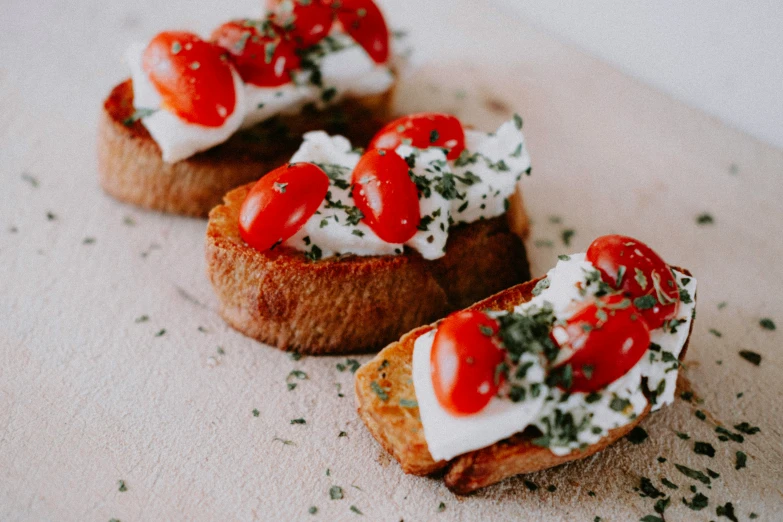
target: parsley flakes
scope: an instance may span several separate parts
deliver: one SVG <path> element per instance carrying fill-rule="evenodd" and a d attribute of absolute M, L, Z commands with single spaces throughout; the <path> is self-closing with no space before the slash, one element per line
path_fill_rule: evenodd
<path fill-rule="evenodd" d="M 762 318 L 759 322 L 760 326 L 764 329 L 772 331 L 776 330 L 776 326 L 772 319 L 768 318 Z"/>
<path fill-rule="evenodd" d="M 760 354 L 749 350 L 743 350 L 739 352 L 740 356 L 755 366 L 759 366 L 762 358 Z"/>

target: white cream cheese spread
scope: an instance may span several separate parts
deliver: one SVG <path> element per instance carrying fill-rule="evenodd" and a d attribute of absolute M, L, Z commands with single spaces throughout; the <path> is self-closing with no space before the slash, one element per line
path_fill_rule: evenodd
<path fill-rule="evenodd" d="M 317 211 L 296 234 L 285 241 L 284 245 L 305 252 L 312 260 L 338 255 L 390 255 L 402 253 L 405 246 L 416 250 L 426 259 L 435 259 L 444 256 L 450 225 L 468 223 L 501 215 L 506 211 L 509 197 L 513 194 L 522 175 L 530 170 L 530 160 L 519 123 L 510 120 L 493 133 L 466 130 L 466 148 L 456 160 L 447 160 L 445 151 L 438 147 L 418 149 L 402 144 L 395 151 L 408 162 L 412 179 L 419 189 L 419 204 L 421 219 L 418 231 L 404 244 L 387 243 L 379 238 L 361 219 L 361 215 L 350 196 L 351 174 L 361 155 L 361 151 L 352 149 L 350 142 L 342 136 L 331 136 L 321 131 L 307 133 L 299 150 L 291 157 L 291 162 L 309 162 L 320 166 L 330 178 L 329 193 Z"/>
<path fill-rule="evenodd" d="M 597 442 L 611 429 L 627 425 L 645 410 L 649 402 L 643 390 L 642 379 L 647 378 L 647 389 L 652 391 L 652 411 L 673 402 L 679 363 L 678 357 L 686 342 L 696 303 L 688 296 L 695 296 L 696 280 L 675 270 L 674 275 L 683 295 L 689 297 L 680 302 L 676 317 L 651 332 L 651 346 L 632 369 L 600 391 L 591 393 L 567 393 L 556 387 L 549 387 L 545 382 L 545 370 L 539 358 L 531 354 L 523 354 L 522 363 L 531 363 L 525 376 L 526 392 L 523 399 L 515 402 L 507 398 L 493 397 L 488 405 L 476 415 L 455 416 L 441 406 L 434 392 L 430 370 L 430 357 L 435 331 L 431 331 L 419 337 L 414 346 L 412 373 L 414 386 L 425 437 L 430 453 L 435 460 L 447 460 L 470 451 L 483 448 L 532 426 L 537 427 L 543 435 L 537 442 L 559 457 Z M 514 308 L 516 314 L 532 313 L 545 307 L 551 308 L 556 320 L 567 320 L 581 303 L 593 296 L 592 292 L 580 292 L 578 287 L 587 288 L 592 284 L 588 274 L 596 272 L 583 253 L 563 257 L 546 276 L 547 285 L 539 285 L 540 292 L 531 300 Z"/>
<path fill-rule="evenodd" d="M 361 97 L 386 92 L 394 83 L 395 77 L 390 66 L 376 64 L 362 47 L 346 34 L 334 29 L 329 36 L 307 50 L 303 58 L 309 67 L 292 72 L 293 82 L 278 87 L 261 87 L 242 82 L 237 72 L 233 71 L 236 100 L 235 108 L 223 125 L 214 128 L 187 122 L 165 107 L 161 107 L 161 98 L 142 67 L 142 58 L 146 45 L 138 43 L 131 45 L 126 55 L 133 83 L 134 97 L 133 105 L 137 111 L 152 112 L 140 119 L 161 149 L 163 160 L 171 164 L 224 142 L 241 128 L 247 128 L 280 114 L 296 114 L 308 103 L 321 109 L 335 104 L 349 96 Z"/>

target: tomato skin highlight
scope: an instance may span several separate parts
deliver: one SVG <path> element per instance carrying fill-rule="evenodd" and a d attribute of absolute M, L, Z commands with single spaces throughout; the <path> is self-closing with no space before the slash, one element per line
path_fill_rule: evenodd
<path fill-rule="evenodd" d="M 329 180 L 325 172 L 315 165 L 304 162 L 284 165 L 274 170 L 263 177 L 252 187 L 241 207 L 239 218 L 239 229 L 241 238 L 252 247 L 262 252 L 268 250 L 278 243 L 286 240 L 300 230 L 312 215 L 316 212 L 323 200 L 329 187 Z"/>
<path fill-rule="evenodd" d="M 412 146 L 418 148 L 425 148 L 434 146 L 448 148 L 447 160 L 455 160 L 465 148 L 465 136 L 462 124 L 456 117 L 443 113 L 416 113 L 399 118 L 384 126 L 371 140 L 369 147 L 395 149 L 405 140 L 409 140 Z"/>
<path fill-rule="evenodd" d="M 403 243 L 411 238 L 416 232 L 421 220 L 417 188 L 409 176 L 409 168 L 405 160 L 392 150 L 378 149 L 371 149 L 361 157 L 352 174 L 352 194 L 355 203 L 364 216 L 362 220 L 383 240 L 390 243 Z"/>
<path fill-rule="evenodd" d="M 142 55 L 142 67 L 153 85 L 161 96 L 163 106 L 174 113 L 180 118 L 190 123 L 211 127 L 220 127 L 236 108 L 236 98 L 232 70 L 228 62 L 222 57 L 223 49 L 188 32 L 166 31 L 158 34 L 149 43 Z"/>
<path fill-rule="evenodd" d="M 644 243 L 631 237 L 619 235 L 606 235 L 598 238 L 592 242 L 587 251 L 586 257 L 600 272 L 603 280 L 611 286 L 620 290 L 632 299 L 651 295 L 655 301 L 647 300 L 654 305 L 640 310 L 650 329 L 659 328 L 668 320 L 676 316 L 680 301 L 678 284 L 670 268 L 657 253 Z M 625 268 L 621 283 L 617 285 L 621 265 Z"/>
<path fill-rule="evenodd" d="M 271 20 L 284 32 L 286 39 L 291 40 L 300 50 L 316 44 L 329 34 L 335 18 L 335 10 L 332 6 L 331 0 L 312 0 L 305 2 L 298 0 L 267 0 L 266 5 L 267 9 L 271 14 Z"/>
<path fill-rule="evenodd" d="M 337 10 L 337 18 L 345 30 L 368 54 L 377 64 L 385 64 L 389 58 L 389 31 L 382 13 L 376 4 L 371 0 L 335 0 L 333 4 Z"/>
<path fill-rule="evenodd" d="M 574 351 L 571 357 L 556 366 L 561 367 L 570 364 L 573 372 L 572 383 L 568 391 L 588 393 L 599 390 L 626 374 L 645 354 L 650 344 L 650 335 L 648 325 L 629 298 L 618 294 L 602 297 L 587 303 L 562 325 L 554 326 L 552 337 L 562 348 Z"/>
<path fill-rule="evenodd" d="M 479 412 L 488 404 L 504 380 L 503 375 L 496 372 L 497 367 L 505 360 L 505 352 L 497 345 L 498 322 L 482 312 L 465 310 L 452 314 L 441 322 L 434 337 L 430 358 L 432 381 L 437 400 L 443 408 L 453 415 L 467 415 Z"/>
<path fill-rule="evenodd" d="M 291 82 L 290 70 L 300 67 L 300 61 L 292 44 L 282 39 L 271 27 L 264 31 L 259 30 L 260 24 L 249 20 L 236 20 L 225 23 L 213 31 L 210 39 L 228 52 L 230 58 L 243 80 L 247 83 L 262 87 L 275 87 Z M 270 54 L 266 51 L 270 49 L 274 49 Z"/>

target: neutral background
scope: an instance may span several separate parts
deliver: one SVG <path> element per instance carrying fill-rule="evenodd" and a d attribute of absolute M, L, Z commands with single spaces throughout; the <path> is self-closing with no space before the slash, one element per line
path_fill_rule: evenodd
<path fill-rule="evenodd" d="M 544 0 L 495 0 L 511 12 L 517 13 L 530 23 L 616 66 L 625 72 L 689 105 L 700 109 L 743 131 L 783 149 L 783 5 L 778 0 L 660 0 L 653 2 L 638 0 L 560 0 L 555 2 Z"/>
<path fill-rule="evenodd" d="M 418 67 L 402 81 L 398 110 L 453 110 L 467 123 L 489 131 L 517 110 L 523 116 L 534 168 L 522 186 L 534 225 L 528 245 L 534 274 L 543 274 L 561 253 L 583 250 L 596 235 L 617 231 L 636 236 L 654 246 L 668 261 L 690 268 L 699 279 L 698 316 L 683 376 L 696 395 L 693 403 L 681 400 L 642 423 L 651 437 L 637 446 L 624 440 L 591 459 L 524 477 L 540 487 L 533 492 L 517 477 L 463 499 L 452 496 L 439 480 L 406 476 L 369 436 L 354 412 L 351 373 L 338 371 L 339 357 L 292 359 L 286 354 L 247 339 L 223 325 L 206 276 L 203 252 L 205 221 L 144 212 L 106 197 L 97 185 L 94 138 L 101 100 L 127 73 L 120 57 L 130 42 L 174 26 L 205 32 L 231 15 L 252 14 L 257 2 L 220 3 L 203 0 L 139 0 L 135 2 L 4 0 L 0 34 L 0 173 L 4 185 L 0 195 L 0 520 L 357 520 L 352 504 L 369 520 L 605 520 L 628 521 L 652 514 L 656 500 L 638 495 L 643 476 L 671 499 L 666 520 L 718 520 L 716 509 L 730 501 L 742 521 L 754 512 L 771 521 L 783 510 L 783 380 L 783 292 L 781 288 L 783 153 L 732 129 L 513 19 L 502 9 L 467 1 L 384 2 L 393 26 L 407 28 L 419 52 Z M 744 422 L 762 428 L 742 443 L 718 441 L 714 427 Z M 674 464 L 721 474 L 708 485 L 680 474 Z M 709 498 L 708 506 L 696 514 L 682 503 L 693 498 L 691 486 Z M 286 378 L 294 368 L 308 373 L 294 391 L 287 391 Z M 739 350 L 755 350 L 763 358 L 758 368 L 740 357 Z M 715 457 L 694 454 L 695 440 L 714 445 Z M 747 469 L 735 470 L 736 451 L 748 454 Z M 329 500 L 331 486 L 342 486 L 345 499 Z M 776 320 L 777 331 L 758 326 L 763 316 Z M 711 214 L 713 224 L 698 225 L 697 215 Z M 576 231 L 569 246 L 561 239 L 567 229 Z M 678 485 L 676 490 L 663 486 L 662 477 Z M 289 424 L 294 418 L 306 418 L 306 425 Z"/>

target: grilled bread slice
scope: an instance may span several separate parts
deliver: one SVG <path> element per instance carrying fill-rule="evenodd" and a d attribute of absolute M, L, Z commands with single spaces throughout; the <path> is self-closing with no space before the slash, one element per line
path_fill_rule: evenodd
<path fill-rule="evenodd" d="M 348 99 L 335 106 L 322 111 L 306 109 L 299 114 L 276 117 L 247 130 L 240 131 L 224 143 L 176 163 L 167 163 L 162 160 L 160 149 L 140 121 L 134 121 L 132 80 L 127 80 L 114 87 L 104 102 L 98 130 L 98 166 L 100 182 L 104 190 L 116 199 L 142 207 L 189 216 L 205 217 L 229 190 L 256 179 L 287 161 L 301 144 L 301 136 L 308 131 L 321 130 L 344 135 L 356 143 L 364 143 L 389 120 L 394 87 L 382 94 Z"/>
<path fill-rule="evenodd" d="M 373 359 L 356 371 L 355 388 L 358 412 L 373 436 L 400 464 L 404 472 L 417 475 L 426 475 L 445 470 L 444 480 L 448 488 L 457 494 L 466 494 L 518 474 L 529 473 L 587 457 L 601 450 L 627 434 L 650 412 L 650 406 L 630 424 L 612 430 L 597 443 L 582 450 L 576 450 L 564 456 L 556 456 L 546 448 L 536 446 L 531 442 L 536 435 L 531 430 L 520 433 L 487 447 L 458 456 L 449 461 L 434 461 L 427 446 L 418 408 L 402 407 L 400 400 L 415 401 L 415 392 L 412 379 L 412 359 L 415 341 L 418 337 L 435 328 L 435 324 L 417 328 L 385 348 Z M 532 291 L 540 278 L 507 289 L 469 307 L 473 310 L 493 310 L 512 311 L 516 305 L 533 299 Z M 382 400 L 373 390 L 373 382 L 387 392 L 388 400 Z M 679 358 L 684 357 L 688 344 L 687 340 Z M 678 271 L 690 275 L 687 270 L 675 267 Z"/>
<path fill-rule="evenodd" d="M 240 208 L 253 183 L 227 193 L 224 204 L 211 210 L 207 230 L 206 253 L 209 276 L 220 303 L 220 314 L 235 329 L 264 343 L 305 354 L 344 354 L 377 350 L 412 328 L 427 323 L 528 278 L 530 271 L 521 237 L 510 230 L 511 215 L 517 233 L 526 234 L 527 222 L 519 193 L 514 197 L 508 215 L 450 228 L 445 256 L 435 260 L 425 260 L 418 253 L 407 248 L 400 256 L 348 256 L 309 261 L 302 252 L 282 246 L 263 253 L 247 245 L 240 237 L 238 223 Z"/>

